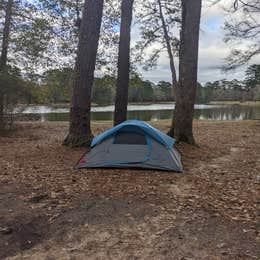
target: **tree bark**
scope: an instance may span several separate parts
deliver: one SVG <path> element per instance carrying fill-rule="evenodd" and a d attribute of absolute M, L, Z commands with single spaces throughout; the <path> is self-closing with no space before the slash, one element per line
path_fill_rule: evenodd
<path fill-rule="evenodd" d="M 1 52 L 0 61 L 0 71 L 2 71 L 5 69 L 7 62 L 7 55 L 9 43 L 10 30 L 11 24 L 12 14 L 13 0 L 9 0 L 7 3 L 6 10 L 5 21 L 3 31 L 3 35 Z"/>
<path fill-rule="evenodd" d="M 127 110 L 128 96 L 129 80 L 130 58 L 130 46 L 131 30 L 132 14 L 133 4 L 134 0 L 122 0 L 121 9 L 121 15 L 120 38 L 119 45 L 118 68 L 118 72 L 116 88 L 115 110 L 114 115 L 114 125 L 120 124 L 127 119 Z"/>
<path fill-rule="evenodd" d="M 103 0 L 85 0 L 82 19 L 80 29 L 79 41 L 75 69 L 75 74 L 72 99 L 71 98 L 70 117 L 70 124 L 69 133 L 64 142 L 64 144 L 74 147 L 83 146 L 89 146 L 93 137 L 90 124 L 91 116 L 91 94 L 94 77 L 96 58 L 102 18 L 103 6 Z"/>
<path fill-rule="evenodd" d="M 7 59 L 8 47 L 9 45 L 10 31 L 12 15 L 13 0 L 9 0 L 7 3 L 5 15 L 5 21 L 3 31 L 3 35 L 1 52 L 0 61 L 0 72 L 3 73 L 6 69 Z M 1 85 L 0 87 L 0 129 L 3 125 L 4 121 L 3 115 L 4 117 L 4 95 Z"/>
<path fill-rule="evenodd" d="M 159 10 L 161 20 L 163 29 L 164 35 L 165 40 L 168 54 L 170 63 L 170 67 L 172 78 L 172 85 L 173 89 L 176 87 L 177 83 L 177 79 L 175 67 L 174 62 L 174 58 L 170 42 L 170 38 L 168 33 L 166 23 L 165 21 L 163 12 L 162 7 L 161 0 L 158 0 Z"/>
<path fill-rule="evenodd" d="M 199 41 L 200 16 L 201 14 L 201 0 L 182 0 L 182 27 L 180 39 L 179 80 L 176 90 L 176 104 L 171 129 L 169 133 L 171 136 L 174 130 L 174 136 L 176 140 L 186 142 L 191 144 L 195 144 L 193 133 L 193 118 L 197 84 L 198 51 Z"/>

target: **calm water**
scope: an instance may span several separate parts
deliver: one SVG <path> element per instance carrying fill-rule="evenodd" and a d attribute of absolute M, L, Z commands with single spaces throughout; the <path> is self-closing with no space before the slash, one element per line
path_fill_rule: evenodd
<path fill-rule="evenodd" d="M 237 120 L 260 119 L 260 106 L 221 105 L 195 105 L 195 113 L 194 117 L 197 119 L 208 120 Z M 69 108 L 57 108 L 49 106 L 30 106 L 22 108 L 17 108 L 15 113 L 21 113 L 20 120 L 52 121 L 68 121 L 69 117 Z M 174 105 L 170 104 L 154 104 L 150 105 L 128 105 L 128 119 L 135 119 L 147 121 L 155 121 L 165 119 L 170 119 L 172 116 L 172 110 L 174 109 Z M 92 107 L 92 120 L 112 120 L 113 116 L 114 106 L 106 106 L 102 107 Z"/>

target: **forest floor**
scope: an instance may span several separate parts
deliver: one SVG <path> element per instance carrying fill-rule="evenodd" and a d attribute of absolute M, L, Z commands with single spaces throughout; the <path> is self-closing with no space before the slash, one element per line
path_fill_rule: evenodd
<path fill-rule="evenodd" d="M 233 122 L 195 121 L 195 135 L 199 148 L 180 143 L 177 147 L 183 157 L 184 173 L 141 170 L 102 169 L 74 171 L 73 167 L 86 149 L 71 149 L 61 145 L 68 129 L 68 124 L 55 122 L 41 123 L 19 123 L 16 130 L 0 139 L 0 259 L 121 259 L 175 259 L 179 260 L 204 259 L 257 259 L 257 247 L 256 243 L 257 229 L 256 219 L 257 191 L 257 175 L 260 171 L 260 122 L 256 120 Z M 111 123 L 93 123 L 93 131 L 97 134 L 110 127 Z M 170 124 L 169 120 L 152 124 L 166 132 Z"/>

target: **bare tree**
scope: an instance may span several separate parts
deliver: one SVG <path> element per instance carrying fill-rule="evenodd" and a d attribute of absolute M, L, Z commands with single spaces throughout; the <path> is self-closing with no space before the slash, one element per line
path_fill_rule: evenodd
<path fill-rule="evenodd" d="M 176 87 L 177 79 L 174 58 L 177 55 L 179 47 L 179 40 L 174 34 L 180 23 L 180 11 L 179 13 L 180 5 L 179 0 L 174 1 L 170 0 L 150 0 L 144 2 L 141 7 L 137 14 L 137 22 L 140 24 L 141 40 L 137 42 L 135 50 L 135 55 L 138 62 L 145 64 L 144 69 L 149 69 L 155 67 L 157 63 L 160 53 L 166 51 L 168 55 L 172 81 L 172 85 Z M 146 54 L 145 49 L 149 49 L 153 48 L 152 52 L 148 57 L 148 59 L 145 59 Z"/>
<path fill-rule="evenodd" d="M 121 15 L 120 38 L 119 46 L 118 67 L 118 73 L 116 89 L 115 111 L 114 116 L 114 125 L 119 124 L 127 119 L 127 113 L 128 93 L 129 81 L 130 59 L 130 43 L 132 15 L 133 5 L 134 0 L 122 0 L 121 9 Z"/>
<path fill-rule="evenodd" d="M 196 144 L 193 135 L 193 118 L 197 84 L 198 51 L 199 39 L 200 18 L 201 14 L 201 0 L 182 0 L 182 25 L 180 39 L 180 47 L 179 70 L 179 81 L 176 90 L 176 104 L 172 126 L 169 134 L 173 136 L 174 131 L 174 136 L 177 141 L 183 141 L 192 144 Z"/>
<path fill-rule="evenodd" d="M 103 8 L 103 0 L 85 0 L 82 19 L 80 27 L 79 43 L 75 68 L 75 75 L 72 100 L 71 99 L 70 118 L 70 124 L 69 133 L 64 141 L 64 145 L 77 146 L 89 146 L 93 137 L 91 131 L 90 123 L 91 117 L 91 94 L 94 77 L 95 65 L 99 39 Z"/>
<path fill-rule="evenodd" d="M 226 42 L 238 43 L 241 41 L 248 41 L 252 42 L 248 45 L 246 51 L 244 48 L 243 50 L 238 47 L 232 49 L 228 57 L 226 59 L 228 65 L 223 68 L 226 70 L 234 69 L 249 62 L 253 57 L 260 54 L 260 24 L 259 20 L 260 10 L 260 5 L 259 0 L 235 0 L 232 7 L 228 11 L 232 13 L 235 17 L 229 21 L 225 23 L 225 28 L 226 34 L 224 40 Z M 241 16 L 236 17 L 236 14 L 240 12 Z"/>
<path fill-rule="evenodd" d="M 169 34 L 168 32 L 166 23 L 163 12 L 161 0 L 158 0 L 159 10 L 163 30 L 168 54 L 170 62 L 170 66 L 172 77 L 172 85 L 175 86 L 176 86 L 177 82 L 176 72 L 174 62 L 174 57 L 173 52 L 171 46 Z"/>

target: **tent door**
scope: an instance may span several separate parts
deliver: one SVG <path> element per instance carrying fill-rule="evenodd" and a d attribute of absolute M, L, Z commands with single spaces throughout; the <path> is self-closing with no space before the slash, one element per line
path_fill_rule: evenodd
<path fill-rule="evenodd" d="M 110 164 L 120 164 L 139 163 L 147 161 L 149 158 L 149 152 L 148 139 L 145 135 L 138 133 L 120 132 L 114 137 L 114 141 L 113 143 L 110 147 L 108 151 L 107 158 L 107 163 Z"/>

